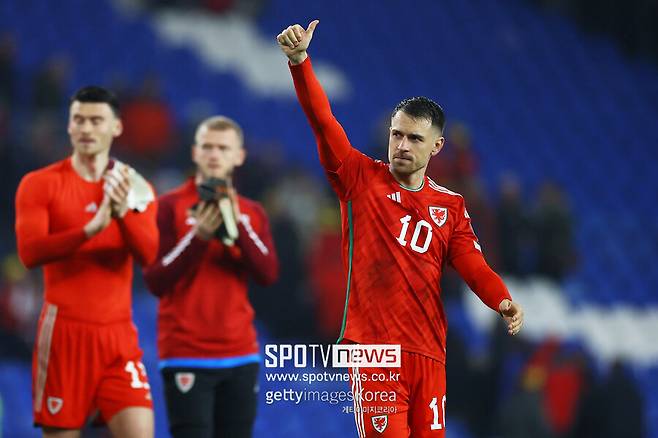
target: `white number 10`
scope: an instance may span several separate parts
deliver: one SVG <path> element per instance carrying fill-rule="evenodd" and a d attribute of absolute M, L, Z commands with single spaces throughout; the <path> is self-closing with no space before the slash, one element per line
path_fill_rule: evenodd
<path fill-rule="evenodd" d="M 432 227 L 426 220 L 420 220 L 416 225 L 410 244 L 411 249 L 419 253 L 425 253 L 428 249 L 432 239 Z M 410 214 L 399 219 L 402 225 L 402 228 L 399 237 L 396 238 L 400 245 L 405 246 L 407 245 L 406 236 L 411 218 Z M 418 246 L 418 240 L 422 228 L 427 228 L 427 234 L 424 242 L 422 246 Z"/>
<path fill-rule="evenodd" d="M 431 425 L 431 430 L 440 430 L 445 428 L 445 409 L 446 397 L 445 394 L 442 398 L 442 405 L 443 425 L 439 420 L 439 412 L 437 404 L 437 399 L 435 396 L 432 400 L 429 405 L 430 409 L 432 409 L 433 413 L 433 422 Z"/>

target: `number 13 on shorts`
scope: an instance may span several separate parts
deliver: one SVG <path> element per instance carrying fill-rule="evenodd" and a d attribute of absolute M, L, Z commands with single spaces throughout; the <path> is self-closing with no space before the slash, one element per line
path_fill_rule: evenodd
<path fill-rule="evenodd" d="M 430 426 L 430 430 L 441 430 L 445 428 L 445 411 L 446 395 L 443 395 L 440 408 L 438 402 L 438 397 L 433 397 L 430 403 L 429 402 L 429 407 L 432 411 L 433 415 L 433 420 Z"/>
<path fill-rule="evenodd" d="M 124 370 L 130 375 L 131 379 L 131 387 L 137 389 L 151 389 L 147 379 L 146 369 L 141 361 L 133 362 L 135 361 L 128 361 L 125 366 Z"/>

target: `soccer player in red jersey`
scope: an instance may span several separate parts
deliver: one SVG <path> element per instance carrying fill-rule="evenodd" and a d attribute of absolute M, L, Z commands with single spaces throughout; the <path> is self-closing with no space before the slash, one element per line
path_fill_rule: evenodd
<path fill-rule="evenodd" d="M 353 368 L 352 381 L 357 429 L 360 437 L 445 437 L 445 352 L 447 323 L 440 296 L 440 281 L 444 263 L 450 263 L 485 304 L 502 315 L 512 335 L 518 333 L 523 322 L 523 312 L 520 305 L 512 300 L 500 277 L 491 270 L 483 256 L 462 196 L 439 185 L 424 175 L 430 158 L 438 154 L 444 144 L 443 132 L 445 120 L 441 107 L 428 98 L 419 97 L 403 100 L 392 112 L 388 150 L 389 164 L 373 160 L 353 148 L 341 126 L 332 114 L 329 102 L 314 74 L 307 50 L 318 22 L 316 19 L 305 29 L 299 25 L 288 26 L 276 38 L 288 60 L 297 95 L 315 135 L 320 159 L 332 186 L 340 199 L 343 229 L 343 252 L 348 284 L 344 321 L 339 341 L 358 344 L 400 344 L 402 352 L 398 376 L 387 368 Z M 377 381 L 382 373 L 386 376 L 385 381 Z"/>
<path fill-rule="evenodd" d="M 109 171 L 110 163 L 109 153 L 112 142 L 122 130 L 116 97 L 104 88 L 89 86 L 81 89 L 72 97 L 69 114 L 68 130 L 73 150 L 71 157 L 29 173 L 21 180 L 16 196 L 16 230 L 18 254 L 28 268 L 44 266 L 45 296 L 33 358 L 33 404 L 35 425 L 41 426 L 45 437 L 77 437 L 89 418 L 97 413 L 116 437 L 153 437 L 152 401 L 136 330 L 131 320 L 131 292 L 133 260 L 146 265 L 156 258 L 158 239 L 155 202 L 145 202 L 139 210 L 132 210 L 130 199 L 136 189 L 130 174 L 135 172 L 126 166 Z"/>
<path fill-rule="evenodd" d="M 234 169 L 243 164 L 246 154 L 243 144 L 243 132 L 236 122 L 224 116 L 214 116 L 198 125 L 192 150 L 192 158 L 197 168 L 196 175 L 159 199 L 158 224 L 160 231 L 160 246 L 156 263 L 145 270 L 145 278 L 151 291 L 160 298 L 158 317 L 158 347 L 171 435 L 175 437 L 251 437 L 256 413 L 258 364 L 260 360 L 256 331 L 253 324 L 254 312 L 248 298 L 248 277 L 264 285 L 272 284 L 278 276 L 278 262 L 265 211 L 258 203 L 237 194 L 231 183 Z M 228 193 L 217 198 L 208 194 L 218 180 L 228 183 Z M 225 220 L 237 225 L 237 239 L 227 239 L 228 231 L 220 228 Z M 222 211 L 222 201 L 228 208 Z"/>

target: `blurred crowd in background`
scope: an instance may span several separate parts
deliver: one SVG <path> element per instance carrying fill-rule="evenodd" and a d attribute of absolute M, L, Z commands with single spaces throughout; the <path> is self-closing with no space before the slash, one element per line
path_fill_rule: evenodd
<path fill-rule="evenodd" d="M 492 332 L 489 351 L 473 355 L 464 345 L 462 332 L 449 331 L 448 358 L 449 415 L 462 418 L 476 437 L 644 437 L 643 400 L 621 361 L 606 370 L 597 369 L 583 348 L 551 338 L 538 345 L 519 339 L 508 339 L 502 327 Z M 239 192 L 263 203 L 270 217 L 275 243 L 282 262 L 279 283 L 265 289 L 252 287 L 252 300 L 259 321 L 274 340 L 334 342 L 340 330 L 345 296 L 345 275 L 341 258 L 340 214 L 337 199 L 320 173 L 287 160 L 277 139 L 254 141 L 246 131 L 246 149 L 262 151 L 251 154 L 234 179 Z M 23 174 L 66 157 L 70 152 L 66 130 L 69 94 L 73 86 L 69 73 L 77 67 L 74 55 L 57 52 L 28 77 L 19 77 L 14 61 L 21 48 L 12 35 L 0 29 L 0 177 L 2 212 L 0 219 L 0 359 L 15 358 L 29 362 L 42 298 L 41 270 L 25 271 L 15 255 L 12 206 L 15 190 Z M 481 160 L 473 147 L 474 138 L 467 124 L 448 118 L 446 148 L 430 163 L 428 175 L 442 185 L 463 195 L 488 262 L 503 276 L 526 277 L 540 276 L 560 283 L 578 268 L 580 256 L 574 242 L 574 208 L 561 185 L 546 179 L 536 191 L 528 192 L 513 171 L 500 175 L 497 187 L 486 190 L 480 176 Z M 139 83 L 126 83 L 119 76 L 108 86 L 119 95 L 124 132 L 114 145 L 111 154 L 129 163 L 153 183 L 160 195 L 191 175 L 190 149 L 195 128 L 204 112 L 180 121 L 161 92 L 159 71 L 152 71 Z M 142 1 L 143 7 L 189 7 L 193 2 L 219 15 L 235 7 L 247 15 L 258 15 L 262 1 L 207 0 L 194 2 L 170 1 Z M 625 47 L 634 50 L 641 47 L 656 52 L 656 27 L 638 27 L 631 34 L 623 33 Z M 373 135 L 366 154 L 386 161 L 388 119 L 369 128 Z M 448 268 L 442 285 L 444 301 L 459 300 L 465 289 L 458 276 Z M 578 5 L 593 2 L 538 1 L 578 15 Z M 580 21 L 591 27 L 611 19 L 614 9 L 599 8 L 601 22 L 588 15 Z M 16 82 L 31 82 L 29 95 L 18 95 Z M 654 7 L 654 2 L 638 0 L 636 14 L 640 20 L 642 8 Z M 147 293 L 137 273 L 135 293 Z M 308 154 L 315 154 L 314 145 L 309 145 Z"/>
<path fill-rule="evenodd" d="M 627 1 L 605 0 L 532 0 L 549 10 L 556 10 L 574 19 L 585 29 L 592 32 L 601 33 L 615 38 L 627 53 L 633 55 L 649 55 L 658 62 L 658 28 L 655 23 L 658 18 L 658 3 L 652 0 L 633 0 Z"/>

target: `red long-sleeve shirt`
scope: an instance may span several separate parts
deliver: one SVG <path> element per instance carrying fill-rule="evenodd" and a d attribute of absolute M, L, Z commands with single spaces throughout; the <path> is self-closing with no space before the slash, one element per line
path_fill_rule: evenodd
<path fill-rule="evenodd" d="M 107 228 L 91 238 L 86 237 L 83 228 L 93 217 L 103 198 L 103 182 L 88 182 L 81 178 L 73 168 L 69 158 L 29 173 L 22 178 L 16 194 L 16 235 L 19 258 L 29 268 L 43 265 L 45 288 L 45 301 L 58 306 L 58 316 L 96 323 L 106 323 L 131 319 L 131 288 L 134 256 L 141 264 L 152 263 L 157 253 L 158 235 L 156 220 L 157 205 L 153 202 L 143 214 L 129 211 L 123 219 L 113 219 Z"/>
<path fill-rule="evenodd" d="M 247 282 L 250 275 L 259 283 L 266 285 L 273 283 L 278 275 L 278 260 L 271 236 L 267 217 L 262 207 L 256 202 L 240 196 L 238 201 L 241 215 L 238 225 L 239 237 L 234 246 L 227 247 L 217 239 L 205 241 L 194 235 L 194 221 L 188 214 L 189 208 L 199 202 L 196 185 L 192 179 L 176 189 L 162 196 L 159 200 L 158 225 L 160 230 L 160 245 L 156 263 L 144 270 L 145 278 L 151 292 L 160 298 L 158 314 L 158 346 L 160 359 L 179 358 L 222 358 L 248 355 L 259 352 L 253 321 L 254 312 L 247 295 Z"/>
<path fill-rule="evenodd" d="M 311 61 L 307 58 L 303 63 L 290 66 L 297 95 L 315 135 L 320 159 L 332 186 L 340 199 L 343 228 L 343 258 L 348 279 L 344 319 L 340 337 L 358 343 L 381 344 L 400 344 L 403 350 L 422 354 L 444 362 L 447 322 L 440 297 L 440 281 L 444 264 L 451 263 L 485 304 L 497 311 L 501 301 L 510 296 L 503 282 L 486 263 L 471 225 L 462 196 L 438 185 L 426 176 L 418 189 L 405 187 L 395 180 L 387 164 L 370 159 L 352 147 L 342 127 L 332 114 L 329 102 L 312 69 Z"/>

